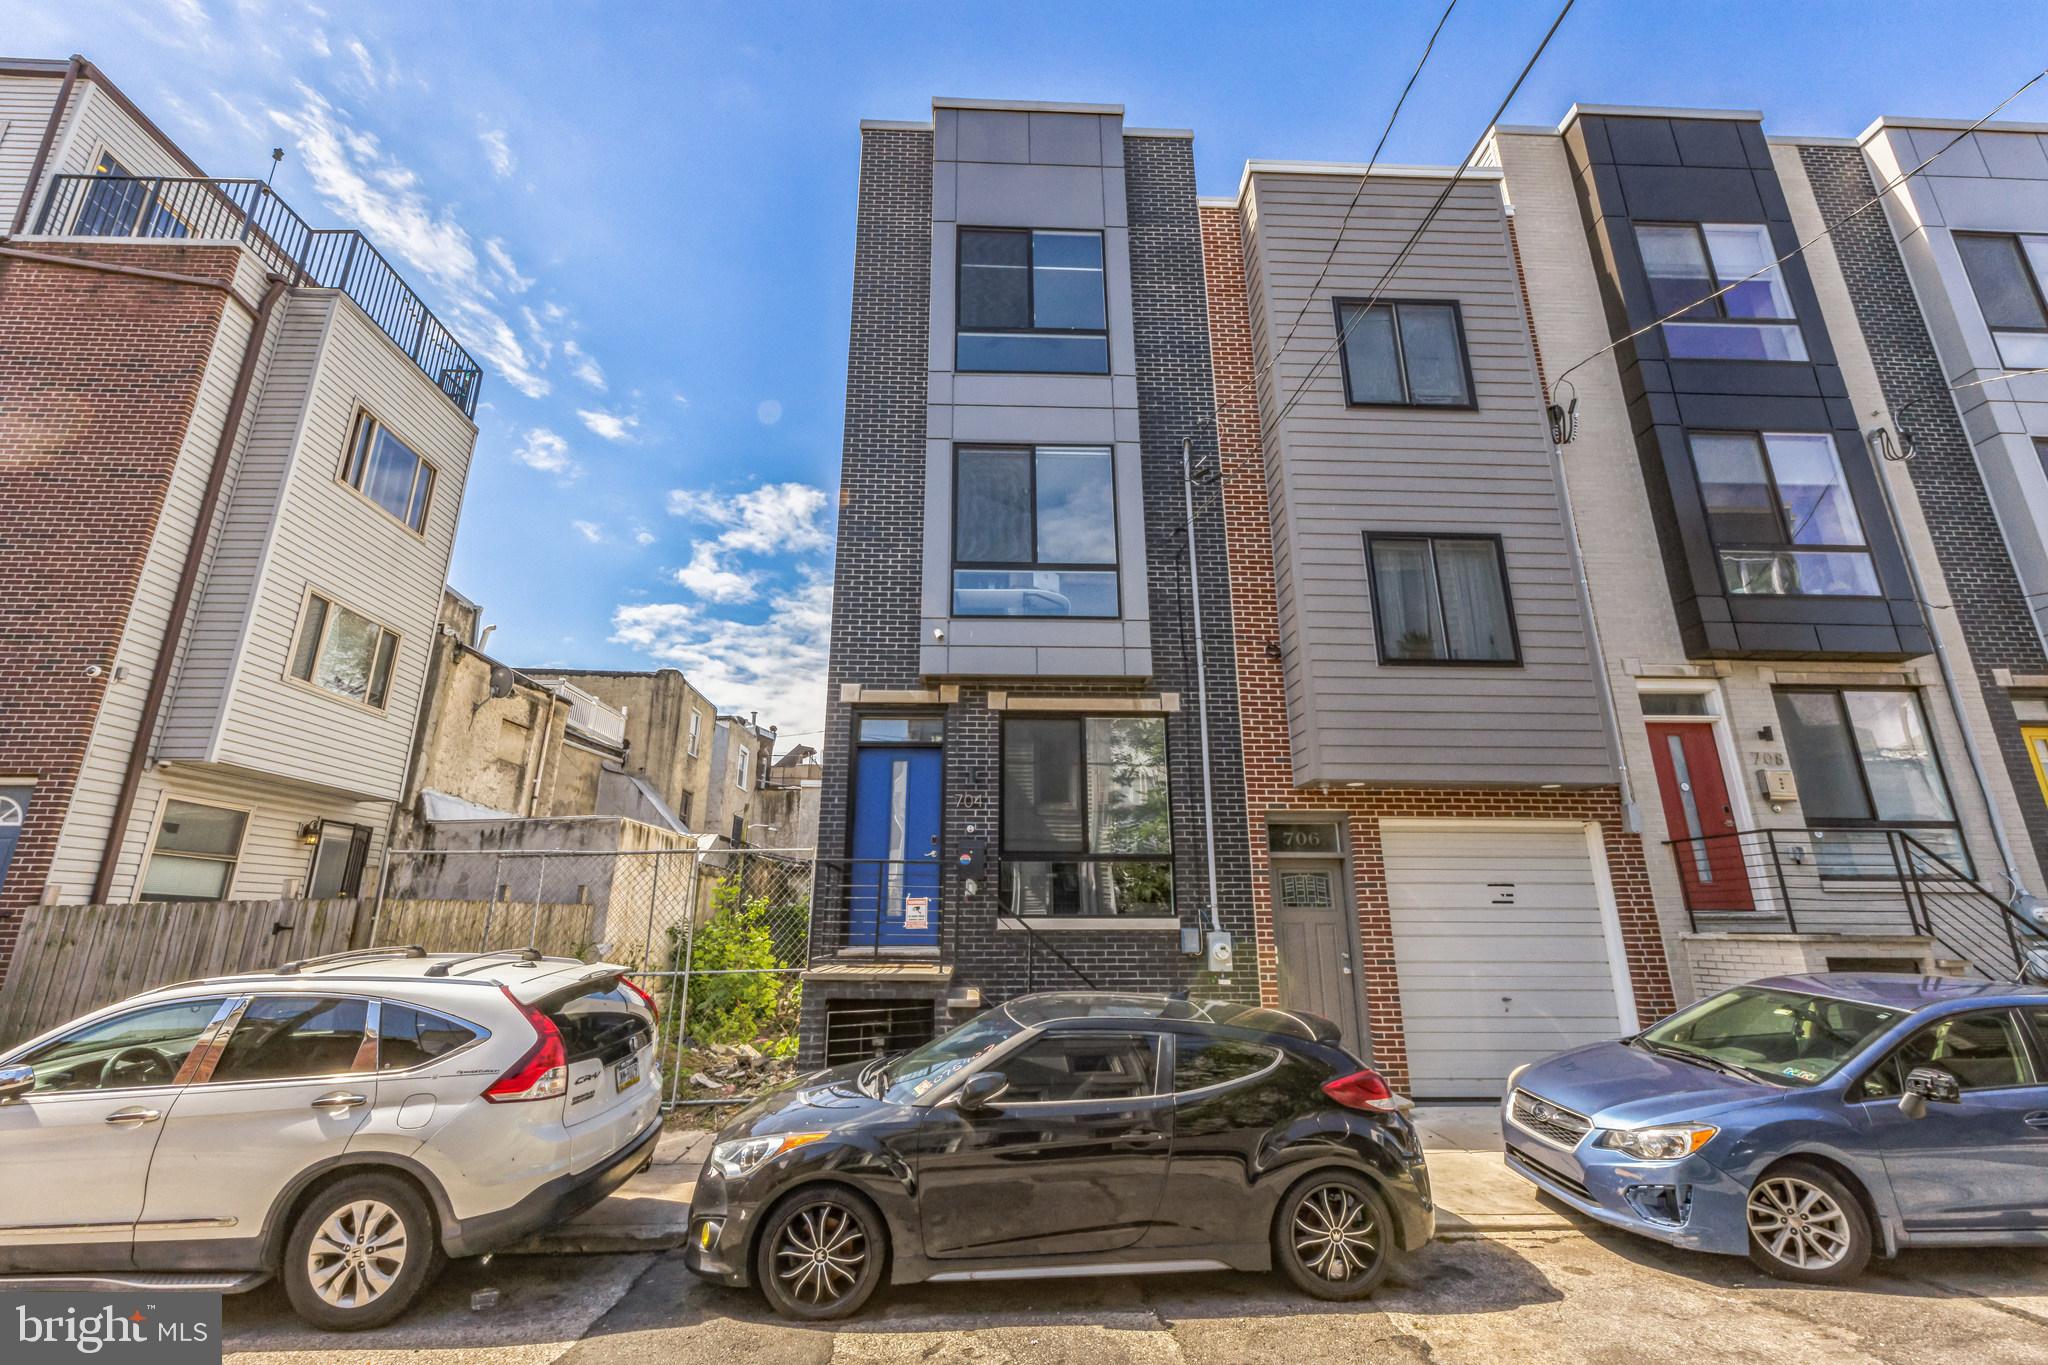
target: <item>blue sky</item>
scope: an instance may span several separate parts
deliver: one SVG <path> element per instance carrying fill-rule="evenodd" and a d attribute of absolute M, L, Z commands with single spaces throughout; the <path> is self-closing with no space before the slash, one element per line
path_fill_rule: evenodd
<path fill-rule="evenodd" d="M 1247 156 L 1363 161 L 1442 6 L 1425 4 L 842 4 L 312 4 L 299 0 L 28 1 L 0 29 L 7 55 L 58 57 L 83 50 L 214 175 L 263 175 L 271 145 L 287 147 L 278 191 L 316 225 L 364 227 L 487 366 L 480 431 L 451 578 L 498 626 L 492 651 L 515 664 L 684 668 L 723 708 L 758 711 L 797 738 L 820 725 L 842 408 L 860 117 L 924 119 L 934 94 L 1124 103 L 1133 126 L 1193 127 L 1202 192 L 1231 193 Z M 1572 102 L 1759 107 L 1771 132 L 1854 135 L 1880 112 L 1976 118 L 2048 61 L 2037 4 L 1579 2 L 1507 117 L 1552 124 Z M 1550 1 L 1460 0 L 1382 159 L 1444 163 L 1464 153 L 1555 12 Z M 2048 121 L 2048 81 L 2004 117 Z"/>

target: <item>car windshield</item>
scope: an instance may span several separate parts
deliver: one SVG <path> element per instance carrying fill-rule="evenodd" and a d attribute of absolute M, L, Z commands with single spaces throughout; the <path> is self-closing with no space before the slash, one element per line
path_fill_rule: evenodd
<path fill-rule="evenodd" d="M 1693 1058 L 1707 1065 L 1735 1069 L 1776 1083 L 1804 1087 L 1822 1082 L 1865 1049 L 1872 1040 L 1904 1016 L 1902 1012 L 1834 998 L 1749 986 L 1723 992 L 1663 1021 L 1637 1037 L 1636 1044 L 1649 1050 Z"/>
<path fill-rule="evenodd" d="M 1023 1027 L 1006 1009 L 993 1009 L 889 1063 L 879 1075 L 886 1099 L 898 1103 L 910 1103 L 925 1096 L 946 1079 L 986 1051 L 1022 1031 Z"/>

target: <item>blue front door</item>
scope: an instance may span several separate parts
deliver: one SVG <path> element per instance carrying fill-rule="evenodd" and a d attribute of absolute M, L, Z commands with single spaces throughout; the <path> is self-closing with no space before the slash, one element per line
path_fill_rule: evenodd
<path fill-rule="evenodd" d="M 935 747 L 863 747 L 858 753 L 854 807 L 848 946 L 854 948 L 935 948 L 939 941 L 940 885 L 941 750 Z"/>

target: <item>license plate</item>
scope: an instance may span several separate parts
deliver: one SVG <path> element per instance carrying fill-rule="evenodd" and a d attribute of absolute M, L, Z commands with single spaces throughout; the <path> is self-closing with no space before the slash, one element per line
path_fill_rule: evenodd
<path fill-rule="evenodd" d="M 636 1056 L 618 1064 L 615 1070 L 615 1091 L 623 1092 L 638 1082 L 641 1078 L 640 1059 Z"/>

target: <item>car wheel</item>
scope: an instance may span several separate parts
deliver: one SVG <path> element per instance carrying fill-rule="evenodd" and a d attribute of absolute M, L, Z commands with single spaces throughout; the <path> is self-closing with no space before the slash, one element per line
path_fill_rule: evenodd
<path fill-rule="evenodd" d="M 1275 1256 L 1288 1278 L 1311 1295 L 1326 1300 L 1352 1300 L 1368 1296 L 1387 1274 L 1395 1255 L 1393 1223 L 1385 1201 L 1367 1179 L 1348 1172 L 1328 1172 L 1305 1179 L 1281 1202 L 1274 1229 Z"/>
<path fill-rule="evenodd" d="M 352 1331 L 380 1326 L 403 1314 L 439 1270 L 442 1263 L 433 1222 L 424 1200 L 410 1184 L 393 1176 L 368 1174 L 344 1178 L 320 1190 L 304 1207 L 292 1229 L 280 1271 L 292 1307 L 307 1323 L 327 1330 Z"/>
<path fill-rule="evenodd" d="M 781 1316 L 808 1321 L 836 1320 L 854 1313 L 870 1298 L 880 1281 L 888 1247 L 883 1219 L 871 1203 L 851 1191 L 833 1186 L 798 1192 L 777 1206 L 766 1222 L 757 1243 L 756 1280 L 769 1303 Z"/>
<path fill-rule="evenodd" d="M 1838 1284 L 1853 1280 L 1863 1271 L 1871 1255 L 1873 1240 L 1870 1224 L 1860 1200 L 1839 1178 L 1818 1165 L 1795 1161 L 1772 1168 L 1751 1189 L 1747 1203 L 1750 1260 L 1760 1269 L 1776 1277 L 1809 1283 Z"/>

